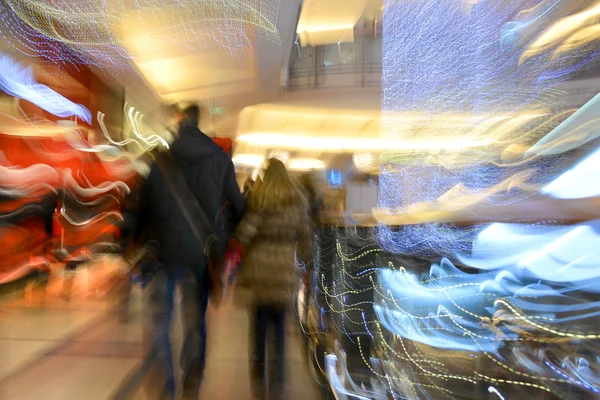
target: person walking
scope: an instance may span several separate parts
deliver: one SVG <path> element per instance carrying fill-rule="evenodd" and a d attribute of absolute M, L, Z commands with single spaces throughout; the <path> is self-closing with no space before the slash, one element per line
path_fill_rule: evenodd
<path fill-rule="evenodd" d="M 248 177 L 244 183 L 243 188 L 243 194 L 246 201 L 248 199 L 252 189 L 256 183 L 254 179 L 251 178 L 253 177 Z"/>
<path fill-rule="evenodd" d="M 236 300 L 248 307 L 250 323 L 250 341 L 251 351 L 250 368 L 254 394 L 258 398 L 264 398 L 270 394 L 284 398 L 285 370 L 285 354 L 284 350 L 285 328 L 284 324 L 286 311 L 292 303 L 293 296 L 298 287 L 299 275 L 295 260 L 296 253 L 303 256 L 311 252 L 308 210 L 308 202 L 289 175 L 283 163 L 276 159 L 270 159 L 262 181 L 258 181 L 250 193 L 247 211 L 235 234 L 235 238 L 245 249 L 245 257 L 239 273 L 235 292 Z M 271 357 L 277 370 L 274 375 L 269 374 L 269 378 L 274 378 L 274 382 L 266 383 L 267 353 L 267 330 L 272 323 L 275 331 L 275 349 Z"/>
<path fill-rule="evenodd" d="M 153 238 L 157 243 L 157 271 L 149 286 L 150 296 L 149 311 L 152 329 L 149 336 L 152 351 L 156 357 L 149 377 L 150 391 L 158 391 L 161 399 L 173 399 L 176 391 L 169 331 L 173 312 L 174 292 L 177 285 L 180 289 L 184 341 L 179 363 L 183 374 L 181 391 L 184 399 L 197 399 L 205 364 L 206 350 L 206 333 L 205 318 L 211 282 L 209 275 L 209 262 L 192 223 L 180 199 L 187 193 L 213 224 L 209 229 L 221 232 L 222 240 L 226 241 L 242 217 L 244 210 L 244 201 L 236 181 L 234 167 L 230 157 L 216 144 L 198 129 L 200 111 L 198 106 L 192 106 L 180 113 L 178 137 L 170 147 L 170 153 L 163 157 L 171 160 L 174 165 L 173 172 L 182 175 L 185 188 L 179 187 L 164 172 L 159 160 L 153 165 L 149 176 L 142 186 L 135 234 L 137 238 L 149 226 L 153 227 Z M 220 246 L 224 257 L 226 242 Z M 157 393 L 148 393 L 153 397 Z"/>
<path fill-rule="evenodd" d="M 319 186 L 315 179 L 311 173 L 304 173 L 300 178 L 300 182 L 304 190 L 309 201 L 310 208 L 311 212 L 311 218 L 314 224 L 318 221 L 319 215 L 323 205 L 323 196 Z"/>

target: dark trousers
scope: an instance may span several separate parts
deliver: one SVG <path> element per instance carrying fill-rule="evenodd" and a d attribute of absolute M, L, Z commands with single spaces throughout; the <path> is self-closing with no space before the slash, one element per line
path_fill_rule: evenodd
<path fill-rule="evenodd" d="M 70 299 L 72 291 L 76 273 L 79 265 L 83 263 L 82 261 L 71 261 L 66 264 L 65 269 L 65 276 L 61 293 L 62 298 L 67 301 Z"/>
<path fill-rule="evenodd" d="M 285 308 L 271 305 L 255 306 L 250 312 L 251 325 L 250 330 L 251 337 L 250 342 L 252 347 L 251 362 L 252 379 L 256 383 L 262 384 L 265 378 L 267 363 L 267 338 L 270 324 L 272 324 L 274 329 L 274 348 L 269 349 L 269 358 L 274 364 L 268 364 L 269 370 L 275 373 L 268 376 L 275 378 L 280 384 L 284 382 L 285 374 L 285 370 L 284 366 L 285 362 L 284 344 L 285 332 Z M 275 372 L 270 368 L 275 367 Z"/>
<path fill-rule="evenodd" d="M 170 328 L 174 306 L 174 292 L 178 285 L 181 293 L 181 317 L 183 325 L 183 345 L 179 361 L 179 365 L 183 373 L 184 380 L 183 385 L 191 392 L 199 390 L 200 380 L 204 372 L 206 353 L 206 328 L 205 319 L 208 302 L 209 288 L 209 280 L 206 274 L 199 274 L 195 268 L 188 266 L 176 266 L 157 273 L 148 287 L 150 294 L 149 308 L 150 328 L 147 338 L 147 344 L 152 353 L 152 367 L 148 378 L 148 394 L 155 396 L 161 392 L 161 398 L 171 399 L 175 394 L 175 374 L 173 366 L 173 356 L 171 347 Z"/>
<path fill-rule="evenodd" d="M 67 263 L 65 267 L 65 271 L 71 272 L 75 273 L 77 269 L 80 264 L 82 264 L 82 262 L 80 261 L 71 261 Z"/>

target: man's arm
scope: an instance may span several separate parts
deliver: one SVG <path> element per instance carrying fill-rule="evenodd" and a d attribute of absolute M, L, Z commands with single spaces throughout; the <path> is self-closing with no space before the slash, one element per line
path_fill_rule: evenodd
<path fill-rule="evenodd" d="M 52 192 L 42 200 L 42 215 L 44 220 L 45 230 L 46 234 L 51 237 L 53 233 L 53 225 L 54 213 L 58 206 L 58 195 Z"/>
<path fill-rule="evenodd" d="M 240 222 L 244 214 L 245 206 L 245 202 L 236 180 L 234 164 L 228 156 L 225 167 L 224 182 L 224 202 L 228 202 L 230 205 L 230 213 L 231 223 L 233 230 Z"/>
<path fill-rule="evenodd" d="M 152 215 L 150 202 L 151 200 L 151 187 L 158 171 L 157 170 L 156 165 L 152 165 L 150 174 L 147 179 L 143 179 L 139 183 L 140 187 L 139 187 L 135 197 L 129 203 L 130 208 L 127 213 L 129 214 L 132 238 L 135 242 L 140 238 L 147 227 Z"/>

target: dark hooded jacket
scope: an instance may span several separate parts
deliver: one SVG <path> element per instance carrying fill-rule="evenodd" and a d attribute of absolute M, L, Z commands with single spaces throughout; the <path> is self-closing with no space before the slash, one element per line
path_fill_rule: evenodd
<path fill-rule="evenodd" d="M 179 138 L 172 144 L 170 151 L 207 217 L 213 220 L 218 219 L 218 224 L 225 227 L 225 241 L 243 217 L 244 201 L 235 178 L 235 171 L 230 157 L 216 144 L 198 129 L 191 126 L 181 126 Z M 167 268 L 176 265 L 187 265 L 202 270 L 206 269 L 206 260 L 203 251 L 171 191 L 169 186 L 157 165 L 153 165 L 149 177 L 143 184 L 140 196 L 139 212 L 136 218 L 136 236 L 144 235 L 158 241 L 158 259 Z M 152 228 L 152 235 L 145 232 L 148 228 Z"/>

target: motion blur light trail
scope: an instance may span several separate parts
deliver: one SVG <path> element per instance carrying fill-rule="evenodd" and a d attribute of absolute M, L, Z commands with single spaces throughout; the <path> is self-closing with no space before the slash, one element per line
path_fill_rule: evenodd
<path fill-rule="evenodd" d="M 153 132 L 143 133 L 142 122 L 144 115 L 138 111 L 135 110 L 135 107 L 129 107 L 126 113 L 130 127 L 132 132 L 139 141 L 145 144 L 146 148 L 153 148 L 159 145 L 168 148 L 169 146 L 165 139 Z M 125 107 L 127 110 L 127 103 Z"/>
<path fill-rule="evenodd" d="M 324 362 L 331 383 L 339 393 L 348 393 L 369 398 L 383 398 L 385 392 L 396 398 L 418 399 L 482 398 L 491 385 L 505 398 L 519 398 L 526 394 L 535 398 L 586 399 L 600 397 L 600 373 L 597 363 L 597 347 L 600 342 L 600 302 L 597 295 L 598 276 L 583 280 L 565 280 L 560 271 L 548 271 L 542 278 L 515 262 L 504 261 L 504 267 L 488 271 L 456 265 L 446 258 L 437 263 L 404 255 L 391 255 L 373 245 L 374 238 L 367 229 L 338 228 L 332 241 L 319 237 L 315 264 L 314 297 L 321 320 L 330 321 L 339 334 L 340 348 Z M 363 366 L 373 373 L 369 389 L 351 381 L 356 378 L 356 350 Z M 560 262 L 567 266 L 579 253 L 562 254 Z M 531 252 L 544 248 L 538 242 L 523 240 Z M 557 234 L 542 234 L 542 242 Z M 319 335 L 318 327 L 312 334 Z"/>
<path fill-rule="evenodd" d="M 599 112 L 600 106 L 600 93 L 579 109 L 571 116 L 561 124 L 534 144 L 525 154 L 526 156 L 539 155 L 547 155 L 563 153 L 583 145 L 597 138 L 600 134 L 597 128 L 600 118 Z"/>
<path fill-rule="evenodd" d="M 383 61 L 383 92 L 384 130 L 391 130 L 385 123 L 385 117 L 401 110 L 422 112 L 432 115 L 442 115 L 449 112 L 468 112 L 477 115 L 496 111 L 511 112 L 528 110 L 528 106 L 559 81 L 548 83 L 536 82 L 536 78 L 549 67 L 546 60 L 537 61 L 524 68 L 518 68 L 517 64 L 520 48 L 498 50 L 498 35 L 518 12 L 523 10 L 533 2 L 525 0 L 506 2 L 491 0 L 479 1 L 469 9 L 463 1 L 422 0 L 415 2 L 387 0 L 384 8 Z M 519 95 L 519 103 L 514 103 L 514 92 L 526 94 L 524 98 Z"/>
<path fill-rule="evenodd" d="M 44 187 L 51 188 L 55 187 L 59 180 L 59 176 L 56 170 L 45 164 L 37 164 L 23 169 L 10 168 L 0 165 L 0 193 L 6 196 L 13 197 L 30 197 L 38 190 Z"/>
<path fill-rule="evenodd" d="M 46 67 L 63 69 L 70 68 L 77 68 L 78 63 L 94 65 L 93 61 L 82 54 L 78 53 L 76 49 L 68 49 L 59 43 L 48 38 L 34 29 L 18 17 L 12 10 L 7 2 L 1 0 L 0 5 L 0 34 L 3 38 L 6 46 L 13 51 L 19 52 L 29 58 L 36 57 L 45 68 Z"/>
<path fill-rule="evenodd" d="M 572 2 L 580 10 L 571 15 L 566 16 L 544 31 L 527 49 L 520 58 L 521 63 L 539 55 L 551 51 L 551 58 L 556 58 L 568 53 L 572 53 L 580 48 L 597 44 L 600 39 L 598 32 L 599 25 L 596 20 L 600 14 L 600 3 L 593 1 L 581 1 L 577 2 Z M 543 2 L 550 6 L 545 13 L 550 11 L 554 8 L 559 8 L 573 7 L 570 2 L 558 1 L 555 0 Z M 534 18 L 537 20 L 544 16 Z"/>
<path fill-rule="evenodd" d="M 569 92 L 557 97 L 557 87 L 588 68 L 598 67 L 598 1 L 523 0 L 517 1 L 486 0 L 475 2 L 431 0 L 410 1 L 387 0 L 384 7 L 382 133 L 399 140 L 443 141 L 458 132 L 475 141 L 488 141 L 485 147 L 410 150 L 394 149 L 381 157 L 378 241 L 380 251 L 395 254 L 391 261 L 371 266 L 375 320 L 359 338 L 362 345 L 372 339 L 383 369 L 374 367 L 370 357 L 374 352 L 362 347 L 363 362 L 381 379 L 392 383 L 389 390 L 401 398 L 517 398 L 534 397 L 569 399 L 600 398 L 600 373 L 598 349 L 600 342 L 598 288 L 600 284 L 600 222 L 591 217 L 579 219 L 553 208 L 562 201 L 588 200 L 592 206 L 600 200 L 598 161 L 597 96 L 573 113 L 567 110 Z M 397 129 L 398 116 L 412 113 L 424 116 L 415 129 Z M 340 255 L 346 272 L 351 261 L 363 265 L 372 249 L 364 247 L 362 254 Z M 338 311 L 360 307 L 344 297 Z M 352 288 L 361 277 L 348 275 L 345 287 Z M 408 225 L 391 226 L 399 214 Z M 457 126 L 454 115 L 471 115 Z M 510 117 L 493 124 L 490 115 Z M 524 115 L 536 115 L 535 119 L 519 122 Z M 461 215 L 463 220 L 451 218 L 452 214 Z M 535 206 L 535 216 L 527 214 Z"/>
<path fill-rule="evenodd" d="M 519 275 L 527 276 L 553 282 L 571 282 L 579 284 L 586 282 L 591 285 L 588 290 L 593 291 L 599 289 L 593 287 L 592 282 L 600 281 L 600 268 L 598 268 L 598 260 L 600 256 L 600 221 L 593 221 L 589 223 L 572 226 L 533 226 L 514 224 L 493 224 L 481 232 L 474 241 L 471 257 L 460 257 L 461 262 L 470 266 L 486 270 L 496 269 L 509 270 L 515 267 Z"/>
<path fill-rule="evenodd" d="M 597 135 L 595 129 L 597 96 L 562 123 L 567 114 L 561 105 L 561 96 L 554 96 L 555 87 L 564 82 L 574 73 L 593 63 L 595 51 L 586 46 L 573 48 L 563 57 L 551 57 L 545 54 L 561 42 L 553 42 L 519 65 L 520 56 L 533 46 L 537 37 L 547 31 L 554 32 L 569 15 L 588 15 L 598 2 L 534 1 L 525 0 L 509 2 L 486 0 L 467 6 L 461 1 L 422 0 L 415 2 L 388 0 L 384 8 L 382 133 L 398 140 L 414 139 L 445 142 L 448 132 L 466 135 L 475 143 L 487 140 L 488 146 L 456 148 L 411 150 L 392 149 L 382 157 L 383 170 L 380 179 L 379 207 L 398 214 L 444 213 L 479 204 L 512 205 L 529 198 L 564 172 L 568 165 L 566 153 L 593 142 Z M 469 246 L 464 242 L 465 234 L 460 228 L 433 226 L 423 228 L 407 226 L 398 231 L 381 226 L 381 239 L 385 248 L 402 253 L 460 255 L 468 254 Z M 417 113 L 423 116 L 416 129 L 397 129 L 398 115 Z M 595 183 L 570 192 L 571 199 L 579 193 L 593 194 Z M 510 115 L 510 120 L 490 125 L 491 115 Z M 537 117 L 522 124 L 518 119 L 531 114 Z M 470 116 L 457 125 L 456 113 Z M 556 189 L 556 183 L 548 189 L 562 190 L 561 199 L 569 189 Z M 509 163 L 502 161 L 505 154 L 513 159 Z M 589 59 L 587 64 L 580 59 Z"/>
<path fill-rule="evenodd" d="M 85 65 L 97 65 L 106 70 L 116 71 L 131 68 L 130 60 L 152 61 L 159 57 L 174 58 L 209 52 L 214 49 L 222 49 L 230 52 L 232 56 L 238 56 L 251 46 L 253 37 L 258 36 L 277 43 L 280 39 L 277 24 L 279 12 L 279 0 L 194 0 L 172 1 L 142 0 L 134 2 L 90 0 L 82 1 L 7 0 L 1 4 L 4 8 L 3 17 L 8 25 L 24 29 L 6 30 L 6 38 L 15 48 L 29 55 L 37 51 L 14 33 L 18 32 L 26 38 L 59 45 L 68 45 L 75 53 L 70 56 L 54 50 L 52 45 L 42 46 L 37 55 L 51 62 L 53 57 L 65 64 L 75 60 Z"/>
<path fill-rule="evenodd" d="M 155 133 L 148 130 L 142 120 L 143 114 L 127 109 L 125 140 L 118 142 L 113 140 L 100 112 L 98 120 L 106 140 L 96 140 L 91 128 L 73 123 L 66 125 L 27 115 L 16 124 L 4 126 L 5 134 L 0 135 L 2 150 L 0 162 L 0 246 L 6 250 L 0 262 L 0 284 L 21 278 L 35 270 L 50 271 L 50 264 L 74 261 L 86 262 L 100 254 L 120 252 L 119 231 L 123 218 L 122 211 L 126 197 L 131 196 L 138 179 L 149 171 L 147 152 L 158 146 L 168 147 L 167 141 Z M 21 77 L 22 67 L 10 60 L 11 71 L 1 70 L 5 85 L 1 89 L 11 88 L 8 94 L 16 94 L 14 90 L 25 88 L 25 95 L 20 96 L 30 101 L 37 101 L 31 96 L 43 93 L 42 99 L 51 99 L 46 103 L 36 105 L 60 116 L 70 116 L 78 112 L 87 118 L 91 116 L 88 110 L 69 101 L 45 86 L 36 84 L 29 71 L 25 82 L 14 80 Z M 6 115 L 8 121 L 16 120 L 15 115 Z M 132 152 L 127 149 L 132 144 Z"/>
<path fill-rule="evenodd" d="M 433 370 L 436 357 L 444 366 L 443 372 L 427 374 L 445 380 L 490 381 L 492 372 L 497 376 L 497 371 L 483 372 L 486 359 L 503 373 L 498 382 L 528 386 L 547 391 L 554 385 L 561 389 L 557 393 L 560 399 L 569 392 L 569 384 L 584 389 L 590 394 L 600 394 L 600 389 L 597 385 L 598 372 L 585 367 L 590 365 L 589 352 L 600 337 L 600 333 L 595 329 L 600 313 L 600 302 L 587 302 L 583 295 L 587 289 L 566 285 L 545 285 L 506 271 L 473 274 L 461 271 L 446 260 L 438 265 L 433 265 L 429 274 L 420 278 L 402 268 L 395 270 L 384 270 L 380 273 L 381 297 L 375 309 L 383 327 L 394 334 L 401 343 L 402 365 L 415 370 Z M 581 360 L 579 371 L 592 372 L 586 379 L 566 368 L 574 355 Z M 472 359 L 471 365 L 451 366 L 442 361 L 450 354 L 454 357 Z M 386 338 L 383 330 L 380 340 L 387 340 L 385 346 L 393 346 L 395 339 Z M 513 352 L 520 364 L 519 368 L 512 367 L 510 359 Z M 432 359 L 417 363 L 417 355 L 421 352 Z M 451 385 L 443 385 L 458 395 L 462 392 Z M 545 342 L 542 352 L 536 355 L 535 348 Z M 556 363 L 554 357 L 564 358 L 562 365 Z M 581 329 L 573 330 L 573 322 Z M 413 341 L 422 344 L 415 348 Z M 452 352 L 444 356 L 443 350 Z M 440 371 L 439 365 L 434 369 Z"/>
<path fill-rule="evenodd" d="M 74 116 L 78 117 L 89 124 L 91 124 L 91 112 L 81 105 L 72 102 L 46 86 L 37 83 L 33 77 L 31 69 L 22 66 L 10 57 L 0 52 L 0 89 L 8 94 L 17 98 L 24 99 L 31 102 L 54 115 L 61 117 L 70 117 Z"/>

